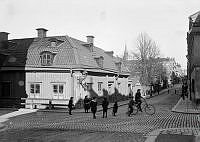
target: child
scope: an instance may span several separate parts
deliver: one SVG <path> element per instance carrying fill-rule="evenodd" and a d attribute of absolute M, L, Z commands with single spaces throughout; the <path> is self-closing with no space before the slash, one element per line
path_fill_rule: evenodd
<path fill-rule="evenodd" d="M 113 116 L 117 116 L 115 114 L 117 113 L 118 107 L 117 101 L 116 101 L 113 106 Z"/>

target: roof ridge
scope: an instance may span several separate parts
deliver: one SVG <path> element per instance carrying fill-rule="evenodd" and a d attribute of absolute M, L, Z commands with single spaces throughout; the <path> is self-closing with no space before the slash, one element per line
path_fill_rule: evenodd
<path fill-rule="evenodd" d="M 65 36 L 67 40 L 71 46 L 73 48 L 77 48 L 71 39 L 71 37 L 70 37 L 67 35 Z"/>
<path fill-rule="evenodd" d="M 197 14 L 200 14 L 200 11 L 197 12 L 189 16 L 189 18 Z"/>

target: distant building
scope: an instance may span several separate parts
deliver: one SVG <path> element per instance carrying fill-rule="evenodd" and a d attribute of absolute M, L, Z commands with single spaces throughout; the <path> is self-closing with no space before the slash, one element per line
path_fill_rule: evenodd
<path fill-rule="evenodd" d="M 160 58 L 162 61 L 162 63 L 164 67 L 166 70 L 166 74 L 168 79 L 168 83 L 170 84 L 172 79 L 171 78 L 172 72 L 174 72 L 176 76 L 180 77 L 185 75 L 184 74 L 184 73 L 182 68 L 180 64 L 178 64 L 175 60 L 175 58 Z"/>
<path fill-rule="evenodd" d="M 159 64 L 163 65 L 163 70 L 167 71 L 166 72 L 166 76 L 168 79 L 168 83 L 171 84 L 171 77 L 173 71 L 178 77 L 183 76 L 184 76 L 184 72 L 183 69 L 182 69 L 180 64 L 178 64 L 175 60 L 175 58 L 155 58 L 154 60 L 154 64 Z M 135 76 L 140 76 L 140 70 L 142 70 L 138 67 L 140 67 L 140 62 L 137 60 L 123 60 L 124 64 L 127 66 L 131 73 L 130 77 Z M 159 77 L 158 77 L 159 75 L 154 72 L 155 73 L 153 77 L 152 77 L 155 82 Z"/>
<path fill-rule="evenodd" d="M 37 29 L 38 36 L 35 38 L 14 39 L 8 40 L 8 33 L 4 32 L 0 32 L 0 104 L 4 107 L 20 105 L 20 98 L 27 98 L 26 103 L 31 103 L 28 99 L 32 98 L 36 108 L 43 107 L 39 104 L 46 103 L 51 100 L 61 104 L 65 103 L 70 97 L 74 97 L 75 104 L 80 99 L 88 95 L 91 97 L 95 95 L 98 96 L 102 96 L 104 92 L 108 92 L 109 95 L 113 94 L 116 90 L 123 95 L 128 95 L 130 90 L 128 81 L 129 71 L 120 59 L 113 56 L 114 51 L 105 51 L 99 48 L 94 45 L 94 36 L 87 36 L 87 40 L 86 42 L 67 36 L 54 36 L 48 37 L 46 34 L 47 30 L 43 28 Z M 27 105 L 28 109 L 33 106 Z"/>
<path fill-rule="evenodd" d="M 187 52 L 188 50 L 187 57 L 187 72 L 189 87 L 190 97 L 193 101 L 198 102 L 200 102 L 200 47 L 199 49 L 200 43 L 200 12 L 198 12 L 190 16 L 189 17 L 189 30 L 187 34 Z"/>

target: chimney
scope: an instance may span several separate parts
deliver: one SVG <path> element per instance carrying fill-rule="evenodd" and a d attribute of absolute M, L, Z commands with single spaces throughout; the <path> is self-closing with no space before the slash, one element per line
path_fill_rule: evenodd
<path fill-rule="evenodd" d="M 93 47 L 94 43 L 94 36 L 89 35 L 91 36 L 86 36 L 87 38 L 88 50 L 89 48 L 90 52 L 93 52 L 94 45 Z"/>
<path fill-rule="evenodd" d="M 93 36 L 89 35 L 91 36 L 86 36 L 87 38 L 87 42 L 88 44 L 92 44 L 93 46 L 94 42 L 94 36 Z"/>
<path fill-rule="evenodd" d="M 37 29 L 36 29 L 38 33 L 38 38 L 42 38 L 46 37 L 46 32 L 49 31 L 43 28 L 39 28 Z"/>
<path fill-rule="evenodd" d="M 9 40 L 8 39 L 8 34 L 10 33 L 4 32 L 0 32 L 0 42 L 5 41 Z"/>

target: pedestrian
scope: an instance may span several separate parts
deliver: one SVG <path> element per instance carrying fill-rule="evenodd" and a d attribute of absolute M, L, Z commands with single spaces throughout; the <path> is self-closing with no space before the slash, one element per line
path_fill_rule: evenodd
<path fill-rule="evenodd" d="M 109 102 L 108 103 L 107 98 L 104 98 L 103 103 L 102 101 L 103 113 L 103 119 L 105 115 L 106 119 L 107 117 L 107 113 Z"/>
<path fill-rule="evenodd" d="M 70 97 L 70 99 L 68 105 L 69 111 L 69 115 L 72 115 L 72 112 L 71 114 L 72 110 L 73 106 L 74 106 L 73 101 L 73 97 Z"/>
<path fill-rule="evenodd" d="M 88 113 L 88 111 L 90 108 L 90 101 L 88 97 L 86 96 L 85 95 L 84 101 L 84 105 L 85 113 Z"/>
<path fill-rule="evenodd" d="M 188 99 L 188 85 L 189 84 L 185 83 L 185 95 Z"/>
<path fill-rule="evenodd" d="M 116 100 L 113 106 L 113 114 L 112 112 L 113 116 L 116 116 L 116 114 L 118 110 L 118 104 Z"/>
<path fill-rule="evenodd" d="M 133 111 L 133 107 L 134 103 L 133 97 L 130 97 L 130 99 L 128 105 L 128 116 L 130 116 Z"/>
<path fill-rule="evenodd" d="M 96 97 L 93 97 L 90 103 L 91 111 L 93 114 L 93 119 L 97 119 L 96 118 L 97 104 Z"/>
<path fill-rule="evenodd" d="M 184 83 L 182 86 L 182 91 L 181 96 L 184 101 L 185 99 L 185 95 L 186 91 L 185 90 L 186 88 Z"/>
<path fill-rule="evenodd" d="M 141 96 L 140 89 L 138 89 L 135 95 L 135 101 L 137 104 L 137 106 L 142 113 L 141 105 L 142 101 L 141 99 L 143 97 Z"/>

